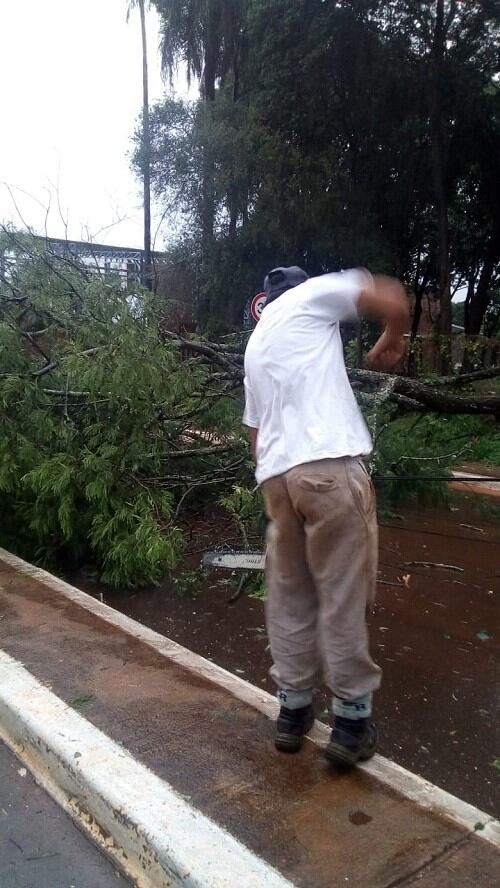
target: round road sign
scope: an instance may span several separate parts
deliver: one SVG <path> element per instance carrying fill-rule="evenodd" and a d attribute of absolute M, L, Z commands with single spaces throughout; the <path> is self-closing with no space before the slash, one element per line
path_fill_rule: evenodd
<path fill-rule="evenodd" d="M 260 320 L 261 314 L 265 304 L 267 296 L 265 292 L 261 292 L 254 296 L 251 301 L 250 308 L 250 313 L 253 319 L 257 322 Z"/>

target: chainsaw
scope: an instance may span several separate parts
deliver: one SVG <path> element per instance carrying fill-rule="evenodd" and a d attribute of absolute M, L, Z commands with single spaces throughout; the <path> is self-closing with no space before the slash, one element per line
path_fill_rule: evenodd
<path fill-rule="evenodd" d="M 229 599 L 229 603 L 233 603 L 240 597 L 243 592 L 251 571 L 264 571 L 266 557 L 265 552 L 235 551 L 226 547 L 225 549 L 219 549 L 205 552 L 202 557 L 202 567 L 208 569 L 220 569 L 232 571 L 242 571 L 242 575 L 239 582 L 237 589 Z"/>
<path fill-rule="evenodd" d="M 266 557 L 264 552 L 257 552 L 239 551 L 227 549 L 225 550 L 218 550 L 208 551 L 203 554 L 202 561 L 202 567 L 209 569 L 223 569 L 233 571 L 245 571 L 264 570 Z"/>

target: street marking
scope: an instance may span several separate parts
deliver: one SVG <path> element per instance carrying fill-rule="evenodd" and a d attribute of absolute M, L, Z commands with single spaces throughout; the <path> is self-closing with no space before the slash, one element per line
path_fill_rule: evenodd
<path fill-rule="evenodd" d="M 195 888 L 294 888 L 293 884 L 226 831 L 190 805 L 175 790 L 41 684 L 15 659 L 0 650 L 0 736 L 26 764 L 40 783 L 97 839 L 108 854 L 115 857 L 142 888 L 168 888 L 179 885 Z"/>

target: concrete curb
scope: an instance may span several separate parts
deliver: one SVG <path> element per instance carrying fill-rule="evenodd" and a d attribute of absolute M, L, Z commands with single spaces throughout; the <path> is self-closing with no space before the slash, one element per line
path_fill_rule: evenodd
<path fill-rule="evenodd" d="M 140 640 L 170 660 L 225 689 L 239 699 L 272 719 L 276 718 L 279 706 L 275 698 L 268 693 L 130 618 L 47 572 L 30 564 L 0 548 L 0 560 L 18 571 L 38 580 L 112 625 Z M 359 767 L 383 784 L 422 807 L 448 819 L 453 823 L 469 832 L 473 832 L 495 846 L 500 848 L 500 822 L 493 817 L 382 756 L 377 755 L 372 759 Z M 308 739 L 322 747 L 328 742 L 329 728 L 324 724 L 316 721 Z"/>
<path fill-rule="evenodd" d="M 140 888 L 164 888 L 183 885 L 187 888 L 235 888 L 294 888 L 291 883 L 227 832 L 192 807 L 166 783 L 133 758 L 130 754 L 75 712 L 39 682 L 17 661 L 0 650 L 0 736 L 33 773 L 36 779 Z"/>

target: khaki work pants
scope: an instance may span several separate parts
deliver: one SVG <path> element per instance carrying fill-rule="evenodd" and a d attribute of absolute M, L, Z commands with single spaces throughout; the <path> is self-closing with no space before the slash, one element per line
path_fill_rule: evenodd
<path fill-rule="evenodd" d="M 262 485 L 268 519 L 266 574 L 268 595 L 266 609 L 267 624 L 274 664 L 271 672 L 279 687 L 299 691 L 316 687 L 325 679 L 336 698 L 356 701 L 380 687 L 381 671 L 370 657 L 366 621 L 366 608 L 374 602 L 377 571 L 378 539 L 374 489 L 361 458 L 345 457 L 302 464 L 282 475 L 270 479 Z"/>

